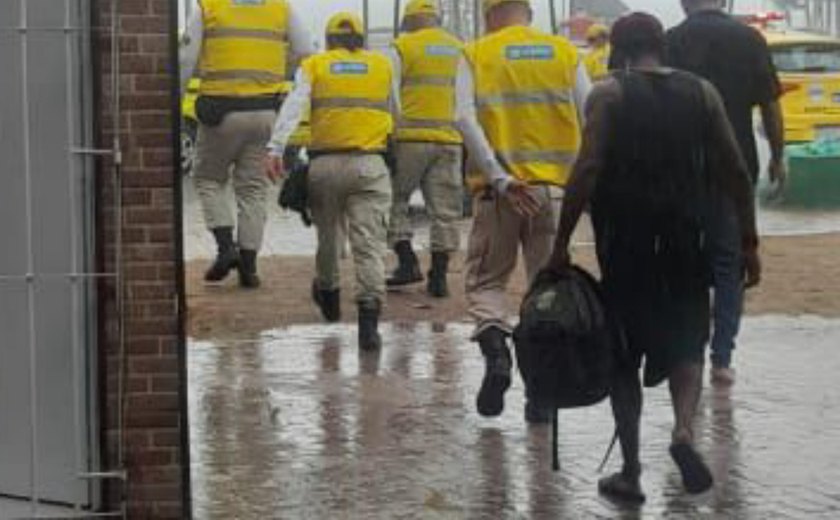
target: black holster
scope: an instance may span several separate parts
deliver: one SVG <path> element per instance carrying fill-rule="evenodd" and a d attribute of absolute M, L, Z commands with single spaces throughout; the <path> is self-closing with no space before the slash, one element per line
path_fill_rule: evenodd
<path fill-rule="evenodd" d="M 233 112 L 240 112 L 270 110 L 278 111 L 284 99 L 281 94 L 264 96 L 244 97 L 210 96 L 202 95 L 198 96 L 195 103 L 196 116 L 201 124 L 210 127 L 214 127 L 220 125 L 227 114 Z"/>

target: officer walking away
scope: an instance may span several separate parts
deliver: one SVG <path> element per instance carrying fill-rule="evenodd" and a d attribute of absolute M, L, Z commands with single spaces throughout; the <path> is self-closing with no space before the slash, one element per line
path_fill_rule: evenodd
<path fill-rule="evenodd" d="M 310 107 L 311 146 L 308 185 L 312 218 L 318 232 L 317 274 L 312 287 L 313 298 L 328 322 L 340 321 L 339 261 L 341 224 L 346 220 L 356 275 L 356 298 L 358 309 L 360 349 L 371 350 L 381 347 L 378 322 L 385 295 L 385 257 L 387 250 L 387 231 L 391 200 L 390 176 L 383 157 L 393 125 L 392 113 L 397 113 L 398 93 L 393 91 L 392 65 L 384 55 L 364 50 L 365 38 L 361 19 L 352 13 L 338 13 L 329 20 L 327 28 L 327 51 L 304 60 L 296 76 L 295 87 L 282 107 L 270 142 L 266 166 L 266 174 L 275 181 L 286 173 L 282 158 L 289 139 L 306 108 Z"/>
<path fill-rule="evenodd" d="M 424 280 L 411 243 L 412 233 L 408 204 L 412 193 L 420 187 L 431 222 L 431 268 L 428 273 L 427 292 L 434 297 L 448 297 L 447 274 L 450 254 L 459 249 L 460 235 L 457 223 L 463 212 L 462 153 L 462 138 L 455 125 L 455 79 L 462 46 L 460 41 L 440 27 L 440 14 L 434 0 L 413 0 L 406 7 L 403 22 L 404 34 L 395 41 L 392 55 L 396 84 L 400 87 L 401 116 L 397 122 L 396 141 L 396 171 L 392 180 L 394 193 L 389 241 L 398 256 L 399 265 L 387 281 L 387 286 L 403 286 Z"/>
<path fill-rule="evenodd" d="M 723 11 L 721 0 L 681 0 L 688 19 L 667 34 L 668 65 L 695 73 L 710 81 L 720 92 L 753 181 L 758 182 L 759 164 L 753 125 L 753 110 L 759 108 L 771 151 L 769 178 L 781 188 L 786 178 L 783 113 L 779 101 L 782 90 L 766 41 L 758 31 L 740 22 Z M 742 230 L 738 226 L 736 215 L 742 208 L 733 208 L 729 198 L 717 197 L 718 204 L 711 209 L 710 228 L 711 255 L 714 283 L 714 333 L 711 343 L 711 382 L 727 385 L 734 383 L 735 374 L 731 364 L 743 308 L 743 260 L 740 247 Z"/>
<path fill-rule="evenodd" d="M 262 243 L 267 211 L 267 195 L 269 183 L 261 171 L 261 161 L 274 116 L 282 100 L 287 63 L 291 53 L 301 56 L 313 53 L 312 40 L 291 5 L 285 0 L 202 0 L 188 25 L 180 56 L 182 90 L 194 73 L 202 80 L 195 110 L 200 123 L 196 144 L 195 187 L 202 205 L 205 221 L 217 243 L 217 257 L 205 275 L 205 281 L 214 282 L 224 280 L 231 271 L 238 268 L 240 286 L 255 289 L 261 284 L 257 272 L 257 255 Z M 233 216 L 227 190 L 231 178 L 238 216 Z M 234 226 L 238 229 L 236 242 L 233 233 Z"/>
<path fill-rule="evenodd" d="M 584 58 L 584 63 L 591 80 L 598 81 L 604 78 L 608 73 L 608 69 L 610 53 L 609 36 L 609 31 L 608 27 L 602 24 L 594 24 L 586 31 L 586 40 L 589 47 L 589 51 Z"/>
<path fill-rule="evenodd" d="M 549 258 L 558 221 L 563 192 L 580 143 L 581 111 L 591 85 L 576 48 L 564 38 L 547 34 L 530 27 L 533 12 L 529 0 L 483 0 L 483 11 L 488 35 L 467 46 L 456 79 L 458 123 L 470 156 L 482 175 L 482 182 L 474 204 L 475 214 L 466 260 L 466 291 L 470 315 L 478 322 L 472 339 L 477 340 L 486 363 L 486 371 L 477 398 L 477 411 L 484 416 L 498 416 L 503 412 L 505 394 L 511 382 L 511 358 L 507 340 L 512 332 L 506 300 L 506 287 L 517 262 L 518 250 L 522 248 L 528 276 L 531 281 Z M 530 422 L 548 422 L 551 410 L 540 410 L 526 403 L 526 419 Z"/>

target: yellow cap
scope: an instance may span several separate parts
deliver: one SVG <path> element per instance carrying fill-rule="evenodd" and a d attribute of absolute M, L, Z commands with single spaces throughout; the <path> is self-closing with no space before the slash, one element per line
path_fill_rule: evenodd
<path fill-rule="evenodd" d="M 416 15 L 432 15 L 436 16 L 439 14 L 436 2 L 433 0 L 412 0 L 405 6 L 404 17 Z"/>
<path fill-rule="evenodd" d="M 328 22 L 326 31 L 328 35 L 344 35 L 353 34 L 364 35 L 364 29 L 362 20 L 358 15 L 348 12 L 341 12 L 332 16 Z"/>
<path fill-rule="evenodd" d="M 504 3 L 513 3 L 513 2 L 526 4 L 527 5 L 531 4 L 530 0 L 482 0 L 482 7 L 485 14 L 491 9 L 495 7 Z"/>
<path fill-rule="evenodd" d="M 605 37 L 609 36 L 609 28 L 602 24 L 592 24 L 587 30 L 585 36 L 587 40 L 594 39 L 600 37 Z"/>

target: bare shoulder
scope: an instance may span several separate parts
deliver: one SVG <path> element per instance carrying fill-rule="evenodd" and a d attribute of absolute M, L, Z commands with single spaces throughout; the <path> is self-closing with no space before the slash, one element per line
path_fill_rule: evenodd
<path fill-rule="evenodd" d="M 591 109 L 616 102 L 620 100 L 622 96 L 621 86 L 617 79 L 613 76 L 609 76 L 604 79 L 595 83 L 587 99 L 587 106 Z"/>

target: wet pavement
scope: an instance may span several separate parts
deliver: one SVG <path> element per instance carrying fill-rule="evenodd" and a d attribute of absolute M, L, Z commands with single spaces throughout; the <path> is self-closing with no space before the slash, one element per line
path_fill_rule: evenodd
<path fill-rule="evenodd" d="M 275 204 L 278 188 L 274 187 L 270 193 L 269 214 L 262 256 L 315 255 L 317 243 L 314 228 L 305 228 L 297 214 L 282 210 Z M 759 225 L 762 236 L 808 235 L 840 231 L 840 211 L 809 211 L 762 207 L 759 211 Z M 200 207 L 191 183 L 187 177 L 184 183 L 185 204 L 184 217 L 185 254 L 187 260 L 212 258 L 215 254 L 215 245 L 204 225 Z M 415 247 L 419 250 L 427 250 L 429 245 L 428 222 L 423 216 L 422 199 L 417 192 L 412 200 L 412 206 L 417 210 Z M 467 219 L 461 223 L 462 245 L 466 244 L 470 224 Z M 578 241 L 591 242 L 591 233 L 583 226 Z"/>
<path fill-rule="evenodd" d="M 560 473 L 550 470 L 550 428 L 524 426 L 521 382 L 517 379 L 508 396 L 508 407 L 501 419 L 481 419 L 474 411 L 474 395 L 482 375 L 482 362 L 476 346 L 468 342 L 467 324 L 385 324 L 382 354 L 359 354 L 355 345 L 355 326 L 297 326 L 235 341 L 191 342 L 189 361 L 193 496 L 196 519 L 467 518 L 486 519 L 549 518 L 840 518 L 840 447 L 840 389 L 836 382 L 840 367 L 840 321 L 809 318 L 760 317 L 746 320 L 737 358 L 739 381 L 731 390 L 705 389 L 698 423 L 699 444 L 718 480 L 714 491 L 691 499 L 680 490 L 678 473 L 666 454 L 672 417 L 665 387 L 646 392 L 642 454 L 648 503 L 640 508 L 616 505 L 596 495 L 597 468 L 614 430 L 607 404 L 560 414 Z M 620 457 L 615 453 L 608 467 L 617 468 Z"/>

